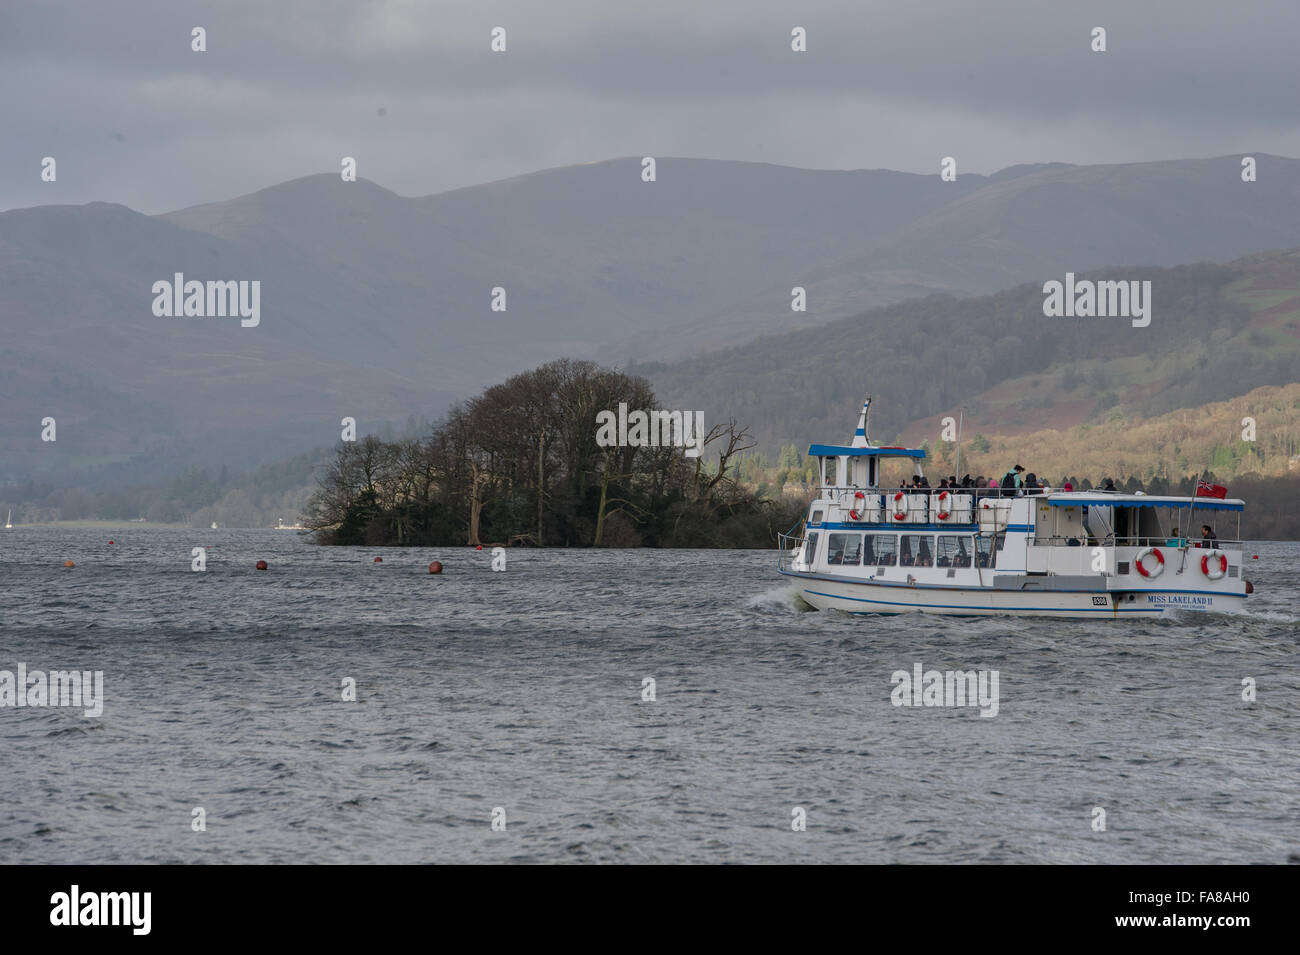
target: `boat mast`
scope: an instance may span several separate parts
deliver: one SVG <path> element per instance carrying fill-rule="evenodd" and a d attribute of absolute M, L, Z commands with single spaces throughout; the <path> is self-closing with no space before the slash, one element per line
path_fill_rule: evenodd
<path fill-rule="evenodd" d="M 962 438 L 962 428 L 964 416 L 964 409 L 959 409 L 959 416 L 956 451 L 955 454 L 954 477 L 960 482 L 961 478 L 960 459 L 960 449 Z"/>

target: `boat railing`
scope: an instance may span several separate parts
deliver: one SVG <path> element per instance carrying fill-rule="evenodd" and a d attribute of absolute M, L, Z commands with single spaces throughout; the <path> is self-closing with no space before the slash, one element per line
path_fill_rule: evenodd
<path fill-rule="evenodd" d="M 953 522 L 974 523 L 983 502 L 992 499 L 1003 499 L 999 489 L 951 488 L 887 488 L 825 487 L 820 490 L 821 499 L 836 503 L 843 509 L 866 511 L 868 522 L 883 520 L 893 526 L 940 520 L 947 523 L 949 512 L 954 515 Z M 906 514 L 906 521 L 895 516 L 900 513 Z M 905 497 L 900 501 L 893 500 L 899 493 Z"/>
<path fill-rule="evenodd" d="M 1210 541 L 1199 538 L 1175 538 L 1167 536 L 1131 536 L 1119 537 L 1109 536 L 1101 540 L 1090 538 L 1085 535 L 1040 535 L 1036 534 L 1033 539 L 1034 546 L 1131 547 L 1157 547 L 1163 550 L 1242 550 L 1244 541 L 1218 538 Z"/>
<path fill-rule="evenodd" d="M 877 495 L 893 495 L 900 492 L 910 495 L 926 495 L 933 498 L 944 492 L 955 495 L 969 495 L 977 499 L 1027 496 L 1025 491 L 1019 490 L 1013 494 L 998 488 L 969 488 L 957 487 L 949 488 L 927 487 L 918 488 L 910 487 L 886 487 L 824 486 L 817 489 L 818 498 L 850 505 L 858 492 Z M 1051 493 L 1059 489 L 1044 488 L 1034 490 L 1034 494 Z"/>
<path fill-rule="evenodd" d="M 792 531 L 786 534 L 778 533 L 778 569 L 783 571 L 790 570 L 795 560 L 800 553 L 805 541 L 805 536 Z"/>

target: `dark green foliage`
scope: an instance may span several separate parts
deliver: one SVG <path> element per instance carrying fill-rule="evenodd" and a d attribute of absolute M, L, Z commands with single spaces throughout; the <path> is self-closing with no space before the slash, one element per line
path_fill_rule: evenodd
<path fill-rule="evenodd" d="M 798 518 L 805 502 L 791 499 L 768 500 L 742 483 L 740 454 L 750 446 L 747 433 L 732 422 L 709 429 L 700 458 L 687 458 L 680 447 L 603 447 L 596 442 L 598 413 L 627 404 L 629 411 L 656 409 L 656 399 L 644 379 L 566 358 L 516 376 L 456 408 L 423 439 L 389 442 L 370 436 L 357 443 L 341 443 L 307 508 L 307 522 L 322 543 L 415 545 L 496 544 L 564 546 L 767 547 Z M 761 460 L 745 462 L 749 477 L 761 481 Z"/>

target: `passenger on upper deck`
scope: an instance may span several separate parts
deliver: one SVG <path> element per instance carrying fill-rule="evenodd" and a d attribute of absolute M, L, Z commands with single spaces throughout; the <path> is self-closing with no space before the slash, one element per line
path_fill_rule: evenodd
<path fill-rule="evenodd" d="M 1013 469 L 1009 470 L 1003 477 L 1001 481 L 1002 496 L 1006 497 L 1015 496 L 1017 492 L 1021 487 L 1023 483 L 1022 474 L 1025 470 L 1022 465 L 1016 464 Z"/>
<path fill-rule="evenodd" d="M 1201 527 L 1201 540 L 1195 545 L 1199 548 L 1216 548 L 1218 539 L 1211 526 L 1204 523 Z"/>
<path fill-rule="evenodd" d="M 1116 492 L 1116 487 L 1112 478 L 1107 478 L 1104 482 L 1100 490 L 1110 492 Z"/>

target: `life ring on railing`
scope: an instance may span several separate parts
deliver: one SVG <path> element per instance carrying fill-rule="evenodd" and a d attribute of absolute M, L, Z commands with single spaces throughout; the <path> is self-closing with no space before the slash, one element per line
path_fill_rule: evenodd
<path fill-rule="evenodd" d="M 1134 565 L 1140 575 L 1146 578 L 1154 578 L 1160 576 L 1164 569 L 1165 559 L 1161 551 L 1154 547 L 1148 547 L 1138 553 L 1134 560 Z M 1149 556 L 1154 556 L 1158 562 L 1154 571 L 1148 571 L 1143 564 L 1144 559 Z"/>
<path fill-rule="evenodd" d="M 901 490 L 894 495 L 894 515 L 895 520 L 902 521 L 907 518 L 907 509 L 906 496 Z"/>
<path fill-rule="evenodd" d="M 859 521 L 863 520 L 863 516 L 859 512 L 858 508 L 861 507 L 865 512 L 865 495 L 861 490 L 854 493 L 854 507 L 849 511 L 850 516 L 853 521 Z"/>
<path fill-rule="evenodd" d="M 1228 560 L 1226 554 L 1216 551 L 1212 551 L 1201 558 L 1201 568 L 1203 573 L 1208 579 L 1215 580 L 1221 579 L 1226 574 L 1228 567 Z M 1211 558 L 1218 558 L 1218 569 L 1217 573 L 1212 573 L 1210 567 L 1210 562 Z"/>
<path fill-rule="evenodd" d="M 949 492 L 946 490 L 942 490 L 937 497 L 940 509 L 936 516 L 939 521 L 944 521 L 948 519 L 950 515 L 950 512 L 942 509 L 944 500 L 949 497 Z"/>

